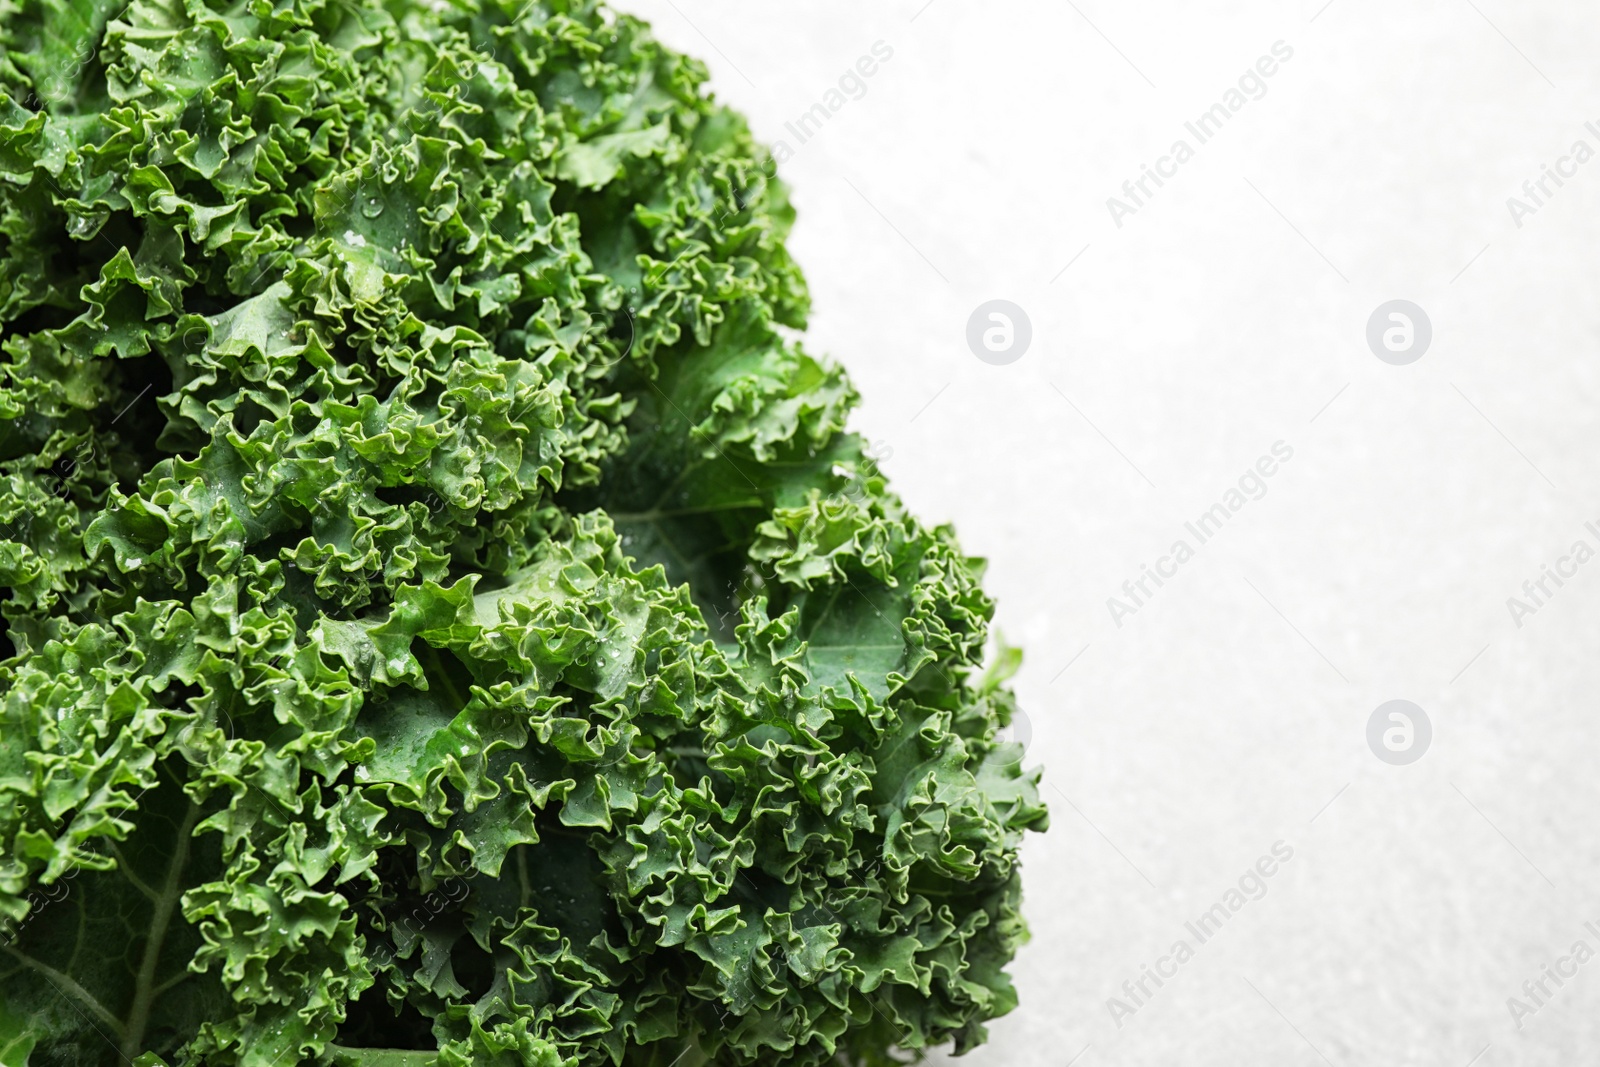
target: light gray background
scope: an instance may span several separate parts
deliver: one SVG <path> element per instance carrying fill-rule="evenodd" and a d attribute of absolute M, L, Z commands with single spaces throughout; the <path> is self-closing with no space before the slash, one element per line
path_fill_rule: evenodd
<path fill-rule="evenodd" d="M 672 45 L 706 59 L 720 97 L 749 115 L 759 136 L 797 148 L 784 170 L 801 212 L 793 243 L 816 301 L 808 346 L 846 363 L 864 397 L 856 427 L 894 451 L 884 466 L 919 516 L 956 522 L 967 550 L 988 557 L 1000 628 L 1029 654 L 1018 683 L 1055 826 L 1025 848 L 1026 903 L 1036 937 L 1013 966 L 1023 1003 L 966 1062 L 995 1065 L 1549 1065 L 1600 1062 L 1600 960 L 1591 961 L 1518 1030 L 1505 1003 L 1581 937 L 1600 951 L 1600 860 L 1593 828 L 1600 743 L 1600 560 L 1592 561 L 1519 629 L 1505 602 L 1600 520 L 1598 158 L 1517 228 L 1505 201 L 1566 151 L 1600 115 L 1600 10 L 1580 3 L 1309 1 L 1301 3 L 1055 2 L 738 3 L 733 0 L 621 0 Z M 1138 614 L 1115 626 L 1105 603 L 1280 439 L 1295 456 Z M 1120 230 L 1105 205 L 1279 39 L 1295 53 L 1254 99 Z M 1120 1030 L 1105 1005 L 1279 839 L 1295 857 Z M 1433 748 L 1408 768 L 1382 764 L 1365 745 L 1367 717 L 1390 698 L 1415 700 L 1433 719 Z M 1033 347 L 1008 367 L 980 363 L 963 339 L 969 313 L 991 297 L 1016 301 L 1032 317 Z M 1364 342 L 1368 315 L 1395 297 L 1417 301 L 1433 320 L 1433 348 L 1410 367 L 1380 363 Z M 784 129 L 880 39 L 894 57 L 804 146 Z"/>

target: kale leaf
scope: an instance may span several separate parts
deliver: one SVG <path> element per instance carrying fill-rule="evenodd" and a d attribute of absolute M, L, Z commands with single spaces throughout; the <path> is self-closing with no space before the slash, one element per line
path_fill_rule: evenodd
<path fill-rule="evenodd" d="M 992 605 L 950 531 L 910 517 L 845 421 L 857 397 L 840 368 L 803 350 L 807 288 L 783 243 L 794 216 L 772 156 L 706 91 L 704 66 L 658 45 L 641 22 L 582 0 L 0 0 L 0 1063 L 396 1067 L 865 1063 L 949 1041 L 965 1051 L 1016 1001 L 1004 968 L 1023 938 L 1017 846 L 1047 818 L 1017 745 L 1004 743 L 1015 655 L 982 672 Z"/>

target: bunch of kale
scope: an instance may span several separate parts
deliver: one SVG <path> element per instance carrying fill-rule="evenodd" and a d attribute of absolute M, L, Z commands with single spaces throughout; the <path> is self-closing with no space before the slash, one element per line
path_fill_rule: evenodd
<path fill-rule="evenodd" d="M 887 1062 L 891 1048 L 972 1047 L 1015 998 L 1003 969 L 1020 941 L 1018 839 L 1047 819 L 1017 746 L 1000 743 L 1014 654 L 980 674 L 991 604 L 950 533 L 910 518 L 843 423 L 856 397 L 842 372 L 799 348 L 807 290 L 783 243 L 793 210 L 742 120 L 710 101 L 702 65 L 661 48 L 639 23 L 583 0 L 133 0 L 0 0 L 0 1039 L 0 1064 L 509 1065 Z"/>

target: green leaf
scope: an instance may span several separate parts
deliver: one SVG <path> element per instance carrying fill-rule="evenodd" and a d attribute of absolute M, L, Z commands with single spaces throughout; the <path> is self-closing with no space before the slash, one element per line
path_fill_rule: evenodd
<path fill-rule="evenodd" d="M 119 0 L 58 0 L 52 3 L 39 2 L 26 9 L 6 35 L 7 53 L 32 78 L 39 96 L 51 106 L 71 110 L 86 73 L 95 65 L 96 45 L 109 19 L 127 6 Z"/>
<path fill-rule="evenodd" d="M 708 91 L 705 67 L 658 44 L 642 23 L 586 0 L 385 3 L 0 0 L 0 1065 L 530 1067 L 884 1064 L 947 1041 L 964 1052 L 1017 1000 L 1004 970 L 1021 942 L 1019 838 L 1047 825 L 1037 780 L 998 732 L 1015 716 L 1010 649 L 983 674 L 992 605 L 952 532 L 908 515 L 847 423 L 857 396 L 841 368 L 804 350 L 807 286 L 784 243 L 796 216 L 770 156 Z"/>
<path fill-rule="evenodd" d="M 201 810 L 168 780 L 144 796 L 135 828 L 122 839 L 105 838 L 101 846 L 116 864 L 112 869 L 75 871 L 35 889 L 13 935 L 0 948 L 0 994 L 11 1018 L 20 1014 L 28 1020 L 27 1030 L 10 1038 L 12 1048 L 42 1042 L 54 1054 L 70 1046 L 86 1062 L 139 1055 L 155 1034 L 193 1029 L 204 1021 L 204 1008 L 220 1008 L 221 996 L 215 982 L 186 968 L 201 940 L 180 916 L 182 895 L 207 867 L 207 857 L 196 853 L 193 835 Z"/>

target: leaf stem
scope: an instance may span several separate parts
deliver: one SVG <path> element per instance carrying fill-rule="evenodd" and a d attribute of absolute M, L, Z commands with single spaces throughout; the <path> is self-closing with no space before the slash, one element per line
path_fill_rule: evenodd
<path fill-rule="evenodd" d="M 36 971 L 62 991 L 71 995 L 120 1037 L 124 1032 L 124 1026 L 86 990 L 71 977 L 16 949 L 9 944 L 0 943 L 0 947 L 24 965 Z"/>
<path fill-rule="evenodd" d="M 159 895 L 134 873 L 130 865 L 115 840 L 107 839 L 106 843 L 118 864 L 121 874 L 139 893 L 154 903 L 159 903 Z"/>
<path fill-rule="evenodd" d="M 136 981 L 134 997 L 122 1038 L 122 1053 L 125 1059 L 132 1060 L 143 1051 L 140 1047 L 158 989 L 155 977 L 165 936 L 183 890 L 182 875 L 187 864 L 193 830 L 199 821 L 200 807 L 190 798 L 183 822 L 177 833 L 166 879 L 152 912 L 150 930 L 146 940 Z"/>

